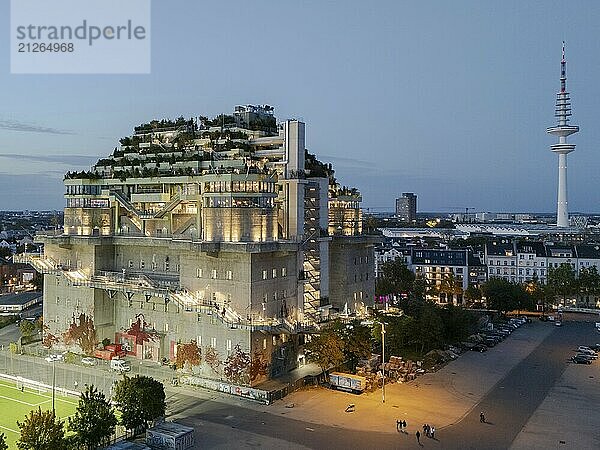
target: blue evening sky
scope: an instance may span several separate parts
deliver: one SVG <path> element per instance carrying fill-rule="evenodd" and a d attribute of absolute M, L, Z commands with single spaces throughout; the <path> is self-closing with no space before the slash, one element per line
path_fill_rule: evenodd
<path fill-rule="evenodd" d="M 215 114 L 231 111 L 235 104 L 274 104 L 278 119 L 299 118 L 307 123 L 307 147 L 323 160 L 334 164 L 339 181 L 362 190 L 365 207 L 392 210 L 395 197 L 408 190 L 419 194 L 419 211 L 457 211 L 469 207 L 491 211 L 555 211 L 558 158 L 548 150 L 553 140 L 544 130 L 554 124 L 554 103 L 559 84 L 561 40 L 567 40 L 568 86 L 573 102 L 573 121 L 582 130 L 570 139 L 578 148 L 569 157 L 569 210 L 600 213 L 600 161 L 596 154 L 600 139 L 600 33 L 600 1 L 372 1 L 285 1 L 267 0 L 215 2 L 175 0 L 152 2 L 152 73 L 148 75 L 11 75 L 8 49 L 9 1 L 0 2 L 0 28 L 5 30 L 0 46 L 0 209 L 62 209 L 62 174 L 68 169 L 82 169 L 111 152 L 119 138 L 130 133 L 134 125 L 156 118 Z"/>

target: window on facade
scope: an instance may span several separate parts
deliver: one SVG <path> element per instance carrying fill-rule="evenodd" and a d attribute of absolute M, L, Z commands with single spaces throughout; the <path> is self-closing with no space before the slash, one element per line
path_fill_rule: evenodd
<path fill-rule="evenodd" d="M 529 256 L 529 260 L 533 260 L 534 259 L 534 255 L 530 254 Z"/>
<path fill-rule="evenodd" d="M 169 324 L 166 322 L 165 321 L 164 328 L 164 332 L 167 333 L 169 332 Z"/>
<path fill-rule="evenodd" d="M 197 268 L 196 270 L 196 274 L 197 278 L 202 278 L 203 276 L 203 269 L 201 268 Z"/>
<path fill-rule="evenodd" d="M 282 277 L 286 277 L 287 275 L 287 269 L 286 267 L 282 267 L 281 270 L 281 275 Z"/>
<path fill-rule="evenodd" d="M 272 345 L 275 346 L 276 346 L 276 337 L 274 334 L 272 337 Z"/>
<path fill-rule="evenodd" d="M 273 268 L 275 269 L 272 269 L 272 276 L 273 278 L 277 278 L 277 269 Z"/>
<path fill-rule="evenodd" d="M 129 260 L 128 263 L 128 268 L 131 268 L 129 269 L 133 268 L 133 260 Z"/>
<path fill-rule="evenodd" d="M 157 269 L 157 264 L 154 260 L 151 264 L 152 271 L 156 271 Z"/>
<path fill-rule="evenodd" d="M 267 346 L 267 340 L 265 337 L 263 340 L 263 350 L 266 350 Z"/>
<path fill-rule="evenodd" d="M 140 264 L 139 265 L 140 269 L 144 269 L 145 267 L 145 262 L 144 260 L 140 260 Z"/>
<path fill-rule="evenodd" d="M 263 270 L 262 273 L 262 279 L 265 280 L 267 279 L 267 270 Z"/>
<path fill-rule="evenodd" d="M 169 271 L 169 262 L 167 259 L 164 264 L 164 271 L 167 272 Z"/>
<path fill-rule="evenodd" d="M 211 346 L 214 348 L 216 348 L 217 344 L 217 340 L 216 337 L 212 337 L 211 340 Z"/>
<path fill-rule="evenodd" d="M 226 348 L 227 352 L 231 352 L 232 350 L 232 342 L 229 338 L 226 343 Z"/>
<path fill-rule="evenodd" d="M 226 279 L 228 280 L 232 280 L 233 277 L 232 272 L 231 270 L 227 270 L 226 273 Z"/>
<path fill-rule="evenodd" d="M 212 269 L 211 274 L 211 278 L 213 279 L 217 279 L 217 271 L 216 269 Z"/>

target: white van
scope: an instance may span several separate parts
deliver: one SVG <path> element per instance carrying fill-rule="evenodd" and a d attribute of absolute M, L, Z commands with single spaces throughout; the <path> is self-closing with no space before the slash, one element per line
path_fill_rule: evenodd
<path fill-rule="evenodd" d="M 131 368 L 127 361 L 119 359 L 112 359 L 110 365 L 111 369 L 120 372 L 127 372 L 131 371 Z"/>

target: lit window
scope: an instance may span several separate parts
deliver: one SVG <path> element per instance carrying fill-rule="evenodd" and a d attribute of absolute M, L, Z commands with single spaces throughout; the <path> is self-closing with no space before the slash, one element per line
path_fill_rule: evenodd
<path fill-rule="evenodd" d="M 226 343 L 226 346 L 227 352 L 231 352 L 232 350 L 232 341 L 228 339 Z"/>
<path fill-rule="evenodd" d="M 228 280 L 232 280 L 233 276 L 232 277 L 232 272 L 233 271 L 229 270 L 227 271 L 226 272 L 226 279 Z"/>
<path fill-rule="evenodd" d="M 166 322 L 165 321 L 164 328 L 164 332 L 167 333 L 169 332 L 169 324 Z"/>
<path fill-rule="evenodd" d="M 217 271 L 216 269 L 212 269 L 211 276 L 212 279 L 217 279 Z"/>
<path fill-rule="evenodd" d="M 277 269 L 273 268 L 275 269 L 272 269 L 272 276 L 273 278 L 277 278 Z"/>
<path fill-rule="evenodd" d="M 217 341 L 216 337 L 212 337 L 211 340 L 211 345 L 214 349 L 215 347 L 216 349 Z"/>
<path fill-rule="evenodd" d="M 144 269 L 145 267 L 145 261 L 141 260 L 140 261 L 140 269 Z"/>
<path fill-rule="evenodd" d="M 133 268 L 133 261 L 131 260 L 128 261 L 128 266 L 130 269 Z"/>
<path fill-rule="evenodd" d="M 197 278 L 202 278 L 203 276 L 203 269 L 201 268 L 197 268 L 196 270 L 196 274 Z"/>
<path fill-rule="evenodd" d="M 262 279 L 265 280 L 267 279 L 267 270 L 263 270 L 262 273 Z"/>
<path fill-rule="evenodd" d="M 287 276 L 287 269 L 286 267 L 282 267 L 281 272 L 281 276 L 283 277 Z"/>

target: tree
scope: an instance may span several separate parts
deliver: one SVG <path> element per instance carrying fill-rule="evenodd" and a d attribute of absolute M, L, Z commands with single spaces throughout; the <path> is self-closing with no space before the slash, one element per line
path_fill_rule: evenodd
<path fill-rule="evenodd" d="M 598 295 L 600 292 L 600 274 L 599 274 L 596 266 L 592 266 L 588 268 L 581 268 L 578 279 L 578 294 L 585 299 L 585 303 L 589 306 L 589 297 Z"/>
<path fill-rule="evenodd" d="M 482 297 L 482 293 L 480 288 L 472 284 L 470 284 L 467 288 L 464 293 L 464 297 L 466 301 L 467 305 L 471 306 L 472 305 L 481 302 Z"/>
<path fill-rule="evenodd" d="M 103 393 L 99 392 L 95 386 L 88 386 L 79 399 L 79 403 L 73 418 L 69 419 L 68 429 L 76 433 L 76 442 L 81 445 L 85 446 L 88 450 L 94 450 L 101 444 L 106 442 L 114 432 L 117 421 L 113 408 L 106 399 Z"/>
<path fill-rule="evenodd" d="M 121 413 L 121 422 L 127 429 L 134 430 L 145 429 L 149 422 L 153 421 L 165 415 L 165 394 L 163 384 L 153 378 L 137 375 L 132 378 L 126 376 L 116 384 L 114 395 L 114 400 L 118 409 Z"/>
<path fill-rule="evenodd" d="M 571 265 L 567 263 L 563 263 L 557 268 L 553 267 L 548 270 L 548 282 L 554 289 L 557 294 L 561 296 L 563 305 L 565 305 L 566 297 L 576 292 L 577 292 L 577 283 L 575 271 Z"/>
<path fill-rule="evenodd" d="M 515 296 L 516 292 L 512 283 L 502 278 L 493 277 L 488 280 L 482 288 L 487 300 L 487 304 L 489 308 L 498 310 L 500 313 L 504 314 L 509 311 L 512 311 L 517 305 Z"/>
<path fill-rule="evenodd" d="M 194 340 L 192 342 L 184 344 L 178 344 L 177 349 L 176 364 L 176 368 L 181 369 L 188 367 L 190 371 L 195 366 L 201 365 L 201 349 Z"/>
<path fill-rule="evenodd" d="M 458 297 L 463 294 L 462 281 L 458 280 L 453 273 L 447 273 L 443 275 L 443 276 L 440 284 L 436 286 L 436 291 L 440 294 L 444 294 L 449 303 L 454 303 L 454 296 Z"/>
<path fill-rule="evenodd" d="M 5 437 L 4 433 L 0 433 L 0 450 L 8 450 L 8 445 L 6 442 L 6 435 Z"/>
<path fill-rule="evenodd" d="M 255 349 L 252 359 L 249 371 L 250 381 L 251 386 L 253 382 L 267 375 L 269 365 L 263 353 Z"/>
<path fill-rule="evenodd" d="M 249 353 L 242 351 L 240 345 L 236 344 L 234 350 L 226 359 L 223 372 L 227 379 L 231 382 L 241 384 L 248 384 L 250 380 L 249 373 L 251 362 L 251 358 Z"/>
<path fill-rule="evenodd" d="M 64 434 L 63 422 L 57 419 L 52 411 L 42 411 L 38 406 L 38 410 L 31 410 L 23 422 L 16 421 L 20 431 L 20 437 L 16 444 L 20 450 L 62 450 L 66 448 Z"/>
<path fill-rule="evenodd" d="M 218 351 L 214 347 L 209 345 L 210 346 L 206 346 L 205 353 L 204 351 L 205 356 L 204 358 L 206 362 L 213 371 L 214 373 L 218 374 L 220 371 L 220 367 L 222 363 L 219 356 Z"/>
<path fill-rule="evenodd" d="M 382 273 L 380 277 L 377 281 L 377 295 L 400 295 L 404 294 L 406 295 L 413 290 L 413 284 L 416 277 L 400 259 L 396 259 L 396 260 L 385 262 L 382 267 Z"/>
<path fill-rule="evenodd" d="M 345 361 L 348 363 L 350 370 L 355 370 L 359 360 L 370 357 L 372 350 L 372 333 L 370 327 L 363 325 L 360 320 L 354 320 L 347 324 L 337 320 L 331 325 L 330 330 L 342 338 Z"/>
<path fill-rule="evenodd" d="M 98 342 L 97 339 L 95 326 L 92 318 L 84 313 L 81 313 L 77 318 L 73 313 L 72 321 L 68 329 L 63 334 L 63 338 L 66 345 L 77 344 L 85 354 L 90 355 L 92 354 Z"/>
<path fill-rule="evenodd" d="M 310 360 L 317 364 L 321 369 L 323 374 L 331 367 L 340 365 L 344 360 L 344 344 L 342 338 L 330 330 L 325 330 L 319 335 L 313 336 L 311 340 L 305 344 L 305 351 L 309 360 Z"/>
<path fill-rule="evenodd" d="M 415 338 L 417 343 L 421 344 L 420 352 L 423 354 L 425 348 L 437 348 L 443 341 L 443 334 L 444 328 L 443 323 L 437 311 L 438 307 L 429 302 L 428 302 L 424 308 L 421 316 L 419 319 L 416 327 L 417 331 Z"/>
<path fill-rule="evenodd" d="M 35 324 L 28 320 L 23 320 L 25 321 L 22 321 L 19 327 L 22 335 L 24 337 L 28 337 L 32 336 L 35 332 L 36 328 Z"/>

